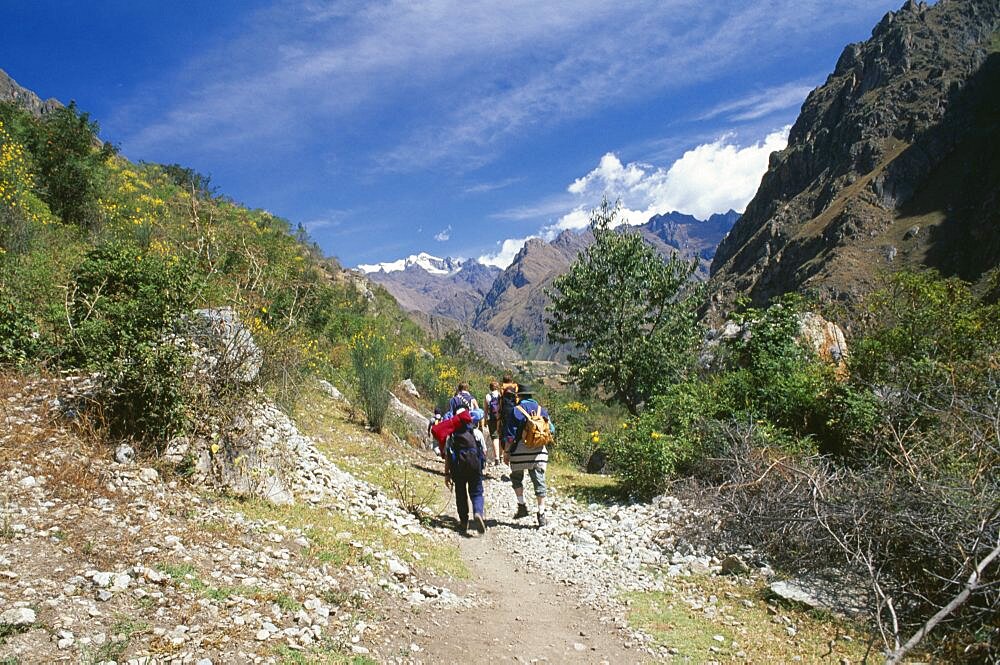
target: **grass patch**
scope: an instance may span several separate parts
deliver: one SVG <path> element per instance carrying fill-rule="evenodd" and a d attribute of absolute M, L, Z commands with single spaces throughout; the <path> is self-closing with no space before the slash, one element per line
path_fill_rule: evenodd
<path fill-rule="evenodd" d="M 313 439 L 318 449 L 354 475 L 373 484 L 406 506 L 424 514 L 436 514 L 443 507 L 435 504 L 443 495 L 441 478 L 412 465 L 412 451 L 387 438 L 371 433 L 354 423 L 349 422 L 339 408 L 331 408 L 331 400 L 317 389 L 309 387 L 304 394 L 294 418 L 301 431 Z M 312 543 L 312 554 L 322 561 L 341 566 L 353 564 L 362 553 L 349 545 L 350 540 L 361 540 L 369 544 L 378 544 L 397 553 L 401 559 L 438 574 L 465 579 L 471 576 L 456 547 L 420 537 L 400 536 L 380 522 L 373 520 L 359 524 L 327 510 L 303 506 L 281 508 L 259 505 L 244 514 L 260 519 L 270 519 L 303 529 Z M 342 532 L 351 532 L 352 537 L 346 540 L 335 537 Z"/>
<path fill-rule="evenodd" d="M 470 574 L 457 548 L 449 544 L 413 535 L 401 536 L 377 519 L 355 521 L 339 513 L 307 505 L 275 506 L 258 500 L 242 501 L 231 500 L 233 510 L 239 510 L 250 519 L 274 521 L 302 530 L 311 543 L 305 554 L 315 557 L 318 561 L 340 567 L 363 563 L 374 564 L 373 559 L 362 550 L 351 545 L 352 541 L 359 541 L 378 549 L 391 550 L 402 560 L 438 574 L 467 579 Z"/>
<path fill-rule="evenodd" d="M 139 621 L 125 614 L 115 614 L 114 622 L 110 628 L 107 641 L 96 650 L 85 654 L 85 661 L 90 663 L 113 662 L 122 662 L 133 637 L 147 633 L 151 630 L 151 625 L 144 621 Z M 113 639 L 119 635 L 125 638 L 119 640 Z"/>
<path fill-rule="evenodd" d="M 294 650 L 285 645 L 281 645 L 274 648 L 273 653 L 280 664 L 289 665 L 376 665 L 375 661 L 363 655 L 344 653 L 339 646 L 326 641 L 318 645 L 315 645 L 303 650 Z"/>
<path fill-rule="evenodd" d="M 560 461 L 551 463 L 547 466 L 546 473 L 551 480 L 552 485 L 560 492 L 578 501 L 588 504 L 592 503 L 607 504 L 627 498 L 627 493 L 614 476 L 587 473 L 578 469 L 569 462 Z"/>
<path fill-rule="evenodd" d="M 711 576 L 703 576 L 680 582 L 673 581 L 674 588 L 664 592 L 634 592 L 623 595 L 630 603 L 628 617 L 630 624 L 649 633 L 663 646 L 676 649 L 679 657 L 697 662 L 737 657 L 756 662 L 789 662 L 798 657 L 803 662 L 839 662 L 842 658 L 855 663 L 863 659 L 866 649 L 863 631 L 843 620 L 829 614 L 767 605 L 764 599 L 765 587 L 761 582 L 748 583 L 743 579 Z M 691 606 L 685 598 L 709 599 L 701 606 Z"/>
<path fill-rule="evenodd" d="M 0 625 L 0 646 L 4 645 L 11 636 L 25 632 L 26 632 L 33 626 L 14 626 L 4 624 L 6 625 Z"/>
<path fill-rule="evenodd" d="M 197 571 L 193 565 L 185 563 L 183 564 L 159 564 L 157 567 L 159 571 L 169 576 L 177 582 L 185 584 L 193 591 L 202 597 L 218 601 L 224 601 L 234 596 L 239 596 L 266 601 L 270 600 L 278 603 L 279 607 L 286 608 L 277 600 L 277 596 L 270 595 L 258 588 L 241 585 L 232 585 L 214 586 L 207 584 L 198 576 Z M 295 601 L 291 600 L 297 610 L 300 606 Z M 282 597 L 287 594 L 278 594 Z"/>

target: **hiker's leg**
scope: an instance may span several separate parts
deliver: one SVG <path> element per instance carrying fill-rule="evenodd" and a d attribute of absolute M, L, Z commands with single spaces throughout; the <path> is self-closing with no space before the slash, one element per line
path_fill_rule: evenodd
<path fill-rule="evenodd" d="M 525 502 L 523 494 L 524 492 L 523 484 L 524 470 L 511 471 L 511 483 L 519 504 L 524 504 Z"/>
<path fill-rule="evenodd" d="M 456 497 L 456 505 L 460 523 L 467 524 L 469 516 L 468 494 L 467 479 L 456 477 L 453 478 Z"/>
<path fill-rule="evenodd" d="M 545 499 L 547 492 L 547 488 L 545 482 L 545 467 L 536 467 L 529 470 L 529 475 L 532 482 L 539 513 L 545 512 Z"/>
<path fill-rule="evenodd" d="M 468 481 L 468 493 L 471 500 L 473 514 L 484 515 L 484 495 L 483 480 L 482 476 L 478 476 Z"/>
<path fill-rule="evenodd" d="M 497 421 L 490 421 L 488 424 L 489 433 L 492 443 L 493 451 L 494 455 L 493 459 L 495 464 L 499 464 L 500 460 L 500 448 L 498 426 Z"/>

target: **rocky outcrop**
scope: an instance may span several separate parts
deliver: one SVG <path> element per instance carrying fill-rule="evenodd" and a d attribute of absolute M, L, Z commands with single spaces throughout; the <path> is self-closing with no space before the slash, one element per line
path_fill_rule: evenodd
<path fill-rule="evenodd" d="M 797 315 L 798 321 L 798 331 L 797 342 L 801 347 L 814 353 L 816 357 L 832 366 L 836 375 L 842 378 L 847 376 L 848 346 L 844 332 L 839 325 L 814 312 L 802 312 Z M 753 333 L 753 325 L 749 322 L 741 324 L 728 320 L 717 328 L 712 328 L 708 330 L 703 341 L 699 359 L 699 363 L 703 369 L 710 370 L 718 369 L 721 349 L 737 340 L 748 340 Z"/>
<path fill-rule="evenodd" d="M 245 383 L 254 381 L 258 376 L 263 360 L 263 354 L 249 331 L 242 323 L 237 312 L 230 307 L 193 310 L 187 335 L 197 345 L 210 351 L 200 356 L 208 367 L 204 368 L 218 378 L 223 377 Z"/>
<path fill-rule="evenodd" d="M 913 265 L 927 265 L 975 280 L 1000 260 L 997 184 L 1000 180 L 1000 116 L 996 112 L 1000 83 L 1000 5 L 994 0 L 952 0 L 931 5 L 909 1 L 897 12 L 887 14 L 866 42 L 848 45 L 825 84 L 810 93 L 790 134 L 787 149 L 773 155 L 757 194 L 717 252 L 711 268 L 715 310 L 722 315 L 736 294 L 747 294 L 758 305 L 781 293 L 811 289 L 828 298 L 851 299 L 868 288 L 879 271 Z"/>
<path fill-rule="evenodd" d="M 36 116 L 41 116 L 63 106 L 60 102 L 54 99 L 42 100 L 33 92 L 22 87 L 4 71 L 0 68 L 0 102 L 10 102 L 16 104 Z"/>

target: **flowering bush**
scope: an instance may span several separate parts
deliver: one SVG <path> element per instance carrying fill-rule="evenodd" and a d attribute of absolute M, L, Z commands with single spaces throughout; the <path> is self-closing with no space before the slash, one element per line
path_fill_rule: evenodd
<path fill-rule="evenodd" d="M 390 390 L 394 382 L 395 367 L 390 344 L 386 336 L 371 330 L 357 333 L 353 338 L 350 345 L 352 361 L 357 380 L 359 400 L 372 430 L 380 432 L 385 424 L 390 398 Z"/>

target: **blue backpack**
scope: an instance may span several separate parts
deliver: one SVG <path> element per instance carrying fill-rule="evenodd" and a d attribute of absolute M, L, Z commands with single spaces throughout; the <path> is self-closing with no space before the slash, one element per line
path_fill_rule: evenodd
<path fill-rule="evenodd" d="M 487 405 L 488 419 L 495 422 L 500 416 L 500 395 L 491 392 L 488 397 Z"/>
<path fill-rule="evenodd" d="M 472 430 L 467 427 L 463 430 L 455 432 L 449 437 L 448 446 L 448 452 L 451 465 L 452 476 L 456 478 L 474 478 L 481 475 L 485 461 L 481 448 Z"/>

